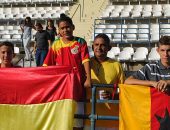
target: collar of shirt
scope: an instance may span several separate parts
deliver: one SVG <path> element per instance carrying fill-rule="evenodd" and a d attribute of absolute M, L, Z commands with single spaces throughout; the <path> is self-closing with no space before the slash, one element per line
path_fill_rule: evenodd
<path fill-rule="evenodd" d="M 162 64 L 160 60 L 159 59 L 158 64 L 161 70 L 162 69 L 170 69 L 170 67 L 166 67 Z"/>

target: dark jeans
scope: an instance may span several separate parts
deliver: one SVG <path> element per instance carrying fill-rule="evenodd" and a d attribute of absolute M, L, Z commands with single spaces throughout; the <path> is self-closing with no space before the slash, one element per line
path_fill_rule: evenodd
<path fill-rule="evenodd" d="M 36 62 L 37 67 L 38 66 L 42 66 L 48 52 L 48 50 L 44 49 L 37 49 L 36 52 L 35 56 Z"/>

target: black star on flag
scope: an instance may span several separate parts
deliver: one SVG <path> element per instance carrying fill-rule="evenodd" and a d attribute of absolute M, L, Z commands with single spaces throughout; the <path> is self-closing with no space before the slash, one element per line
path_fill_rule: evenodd
<path fill-rule="evenodd" d="M 160 127 L 159 130 L 170 130 L 170 116 L 167 108 L 166 108 L 164 117 L 163 118 L 155 114 L 155 116 L 159 122 L 160 123 Z"/>

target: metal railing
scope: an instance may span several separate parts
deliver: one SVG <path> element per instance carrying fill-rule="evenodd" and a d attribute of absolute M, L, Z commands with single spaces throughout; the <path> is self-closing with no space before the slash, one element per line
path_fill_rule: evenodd
<path fill-rule="evenodd" d="M 75 115 L 75 118 L 84 119 L 89 119 L 91 123 L 91 130 L 95 130 L 96 124 L 96 120 L 119 120 L 119 117 L 118 116 L 114 116 L 100 115 L 100 113 L 96 114 L 96 104 L 99 103 L 108 103 L 119 104 L 119 100 L 111 100 L 113 99 L 109 100 L 103 99 L 102 100 L 98 99 L 97 98 L 96 94 L 97 88 L 110 88 L 114 89 L 113 91 L 115 92 L 116 89 L 112 86 L 114 86 L 117 84 L 112 85 L 114 84 L 93 84 L 91 90 L 92 88 L 92 95 L 90 100 L 91 106 L 91 111 L 90 115 L 85 114 L 83 115 Z"/>

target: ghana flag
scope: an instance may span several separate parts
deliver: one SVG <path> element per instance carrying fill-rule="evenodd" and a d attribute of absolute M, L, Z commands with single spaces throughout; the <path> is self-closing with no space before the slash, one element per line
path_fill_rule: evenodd
<path fill-rule="evenodd" d="M 170 95 L 167 93 L 158 92 L 155 88 L 143 86 L 133 85 L 120 85 L 120 110 L 119 114 L 120 118 L 119 130 L 170 130 Z"/>
<path fill-rule="evenodd" d="M 8 68 L 0 69 L 0 130 L 72 130 L 73 124 L 74 113 L 76 108 L 76 101 L 79 97 L 81 93 L 80 89 L 76 70 L 73 70 L 72 68 L 64 66 L 52 66 L 50 67 L 24 68 Z M 79 93 L 75 92 L 76 89 Z"/>

